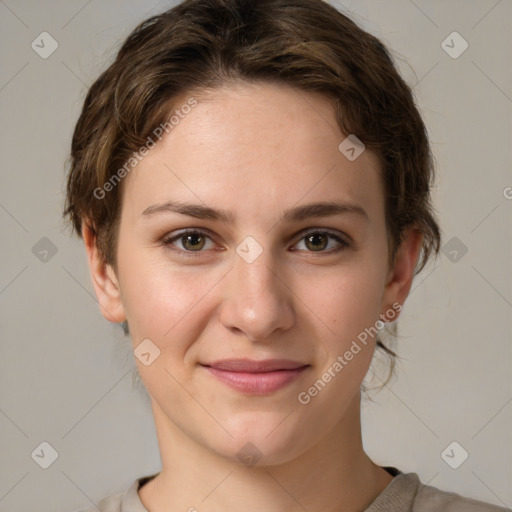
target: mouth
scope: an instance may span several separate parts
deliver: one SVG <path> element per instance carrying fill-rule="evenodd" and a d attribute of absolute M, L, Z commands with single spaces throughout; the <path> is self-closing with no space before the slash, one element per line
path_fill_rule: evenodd
<path fill-rule="evenodd" d="M 211 375 L 233 389 L 246 394 L 261 395 L 272 393 L 288 385 L 299 377 L 310 365 L 294 361 L 282 359 L 275 359 L 258 361 L 245 359 L 233 359 L 218 361 L 206 364 L 201 364 Z"/>

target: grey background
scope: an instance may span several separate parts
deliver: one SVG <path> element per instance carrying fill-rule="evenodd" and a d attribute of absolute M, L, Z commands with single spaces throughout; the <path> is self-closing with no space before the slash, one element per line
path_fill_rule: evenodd
<path fill-rule="evenodd" d="M 159 457 L 150 407 L 144 391 L 132 385 L 133 356 L 120 328 L 103 320 L 95 299 L 81 240 L 70 237 L 61 220 L 66 159 L 72 134 L 87 88 L 113 57 L 118 44 L 138 22 L 171 6 L 171 2 L 123 0 L 55 0 L 47 2 L 0 0 L 0 58 L 1 158 L 0 219 L 2 241 L 0 283 L 0 511 L 70 511 L 125 489 L 136 478 L 159 470 Z M 443 243 L 456 239 L 417 279 L 399 322 L 400 338 L 396 347 L 403 359 L 396 379 L 362 408 L 364 445 L 375 462 L 418 473 L 424 483 L 504 506 L 512 507 L 512 280 L 511 271 L 512 199 L 511 151 L 512 89 L 512 0 L 446 1 L 344 1 L 334 5 L 344 5 L 357 21 L 401 54 L 400 68 L 415 91 L 430 132 L 438 166 L 435 202 L 443 229 Z M 50 33 L 60 46 L 51 56 L 43 60 L 30 45 L 43 30 Z M 470 455 L 458 469 L 452 469 L 440 455 L 452 441 L 457 441 Z M 58 459 L 47 469 L 42 469 L 30 455 L 45 440 L 58 452 Z M 467 50 L 455 60 L 440 45 L 455 30 L 470 44 Z"/>

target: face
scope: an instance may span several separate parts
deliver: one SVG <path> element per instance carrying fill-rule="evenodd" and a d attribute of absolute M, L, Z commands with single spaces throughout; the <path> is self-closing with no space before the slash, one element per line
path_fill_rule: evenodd
<path fill-rule="evenodd" d="M 269 465 L 287 461 L 305 452 L 346 421 L 350 405 L 359 402 L 360 385 L 370 365 L 375 346 L 374 328 L 380 316 L 405 299 L 417 254 L 417 244 L 397 259 L 399 267 L 389 269 L 383 190 L 378 159 L 369 149 L 351 160 L 337 148 L 347 135 L 340 133 L 331 104 L 321 96 L 271 84 L 248 84 L 217 89 L 196 97 L 197 105 L 144 157 L 123 183 L 123 202 L 118 243 L 118 269 L 110 292 L 96 289 L 105 308 L 116 312 L 112 321 L 128 320 L 134 350 L 143 342 L 146 365 L 136 357 L 139 372 L 161 420 L 193 442 L 227 458 L 235 459 L 242 446 L 251 442 Z"/>

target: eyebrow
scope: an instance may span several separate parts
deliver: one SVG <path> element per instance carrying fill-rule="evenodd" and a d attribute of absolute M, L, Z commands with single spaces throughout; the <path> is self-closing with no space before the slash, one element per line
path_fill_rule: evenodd
<path fill-rule="evenodd" d="M 369 216 L 361 206 L 351 202 L 316 202 L 298 206 L 284 212 L 283 220 L 288 221 L 300 221 L 308 218 L 323 217 L 344 214 L 355 214 L 360 216 L 369 222 Z M 222 210 L 212 208 L 205 205 L 179 202 L 171 200 L 161 204 L 153 205 L 147 208 L 142 212 L 141 216 L 147 218 L 158 214 L 167 213 L 176 213 L 200 219 L 216 220 L 226 223 L 233 223 L 234 218 L 232 214 Z"/>

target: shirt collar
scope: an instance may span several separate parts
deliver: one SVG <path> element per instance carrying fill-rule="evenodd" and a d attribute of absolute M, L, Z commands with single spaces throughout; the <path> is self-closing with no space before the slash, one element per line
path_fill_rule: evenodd
<path fill-rule="evenodd" d="M 390 473 L 396 475 L 393 479 L 364 512 L 382 512 L 392 510 L 395 512 L 406 512 L 411 510 L 420 482 L 417 473 L 409 473 L 405 474 L 396 468 L 386 467 L 385 469 Z M 121 501 L 121 512 L 149 512 L 144 506 L 140 500 L 138 493 L 140 487 L 159 474 L 159 472 L 151 475 L 142 477 L 134 481 L 132 485 L 122 494 Z"/>

